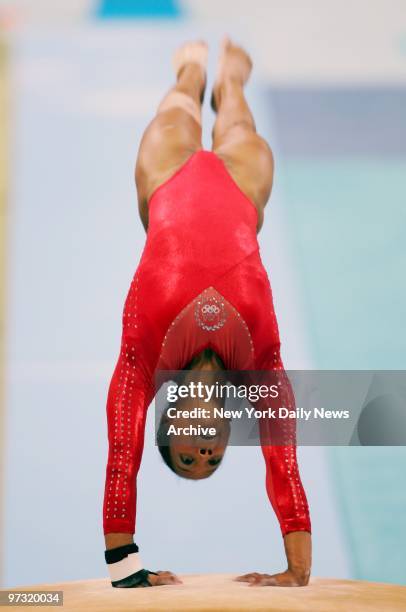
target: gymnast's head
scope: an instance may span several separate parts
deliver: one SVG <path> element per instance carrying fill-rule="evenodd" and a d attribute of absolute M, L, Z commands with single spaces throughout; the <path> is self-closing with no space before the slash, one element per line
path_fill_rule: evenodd
<path fill-rule="evenodd" d="M 220 398 L 211 398 L 207 397 L 196 399 L 191 397 L 181 398 L 167 406 L 162 415 L 157 434 L 158 449 L 165 463 L 173 472 L 182 477 L 195 480 L 207 478 L 213 474 L 221 464 L 228 443 L 230 432 L 230 421 L 215 416 L 215 408 L 222 408 L 224 401 Z M 211 349 L 205 349 L 185 366 L 181 383 L 186 384 L 200 380 L 206 384 L 214 384 L 218 382 L 224 382 L 222 372 L 225 368 L 219 356 Z M 196 408 L 206 411 L 196 418 L 191 418 L 184 415 Z M 199 432 L 197 435 L 182 433 L 187 428 L 193 428 Z M 176 430 L 176 434 L 169 432 Z"/>

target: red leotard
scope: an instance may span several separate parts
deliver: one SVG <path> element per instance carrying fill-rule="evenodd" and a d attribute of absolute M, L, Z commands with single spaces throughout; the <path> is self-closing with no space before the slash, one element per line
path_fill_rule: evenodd
<path fill-rule="evenodd" d="M 167 181 L 154 192 L 149 202 L 149 222 L 146 243 L 124 305 L 121 351 L 110 385 L 107 403 L 109 449 L 103 510 L 104 534 L 115 532 L 134 533 L 136 508 L 136 479 L 142 456 L 147 409 L 154 396 L 154 375 L 157 369 L 181 370 L 201 350 L 209 346 L 219 355 L 228 370 L 283 370 L 278 329 L 269 281 L 260 257 L 256 231 L 257 213 L 255 206 L 242 192 L 231 177 L 222 161 L 212 152 L 201 150 L 196 153 Z M 283 534 L 293 531 L 310 531 L 311 527 L 306 497 L 299 477 L 295 446 L 274 446 L 262 443 L 262 449 L 266 465 L 266 488 Z"/>

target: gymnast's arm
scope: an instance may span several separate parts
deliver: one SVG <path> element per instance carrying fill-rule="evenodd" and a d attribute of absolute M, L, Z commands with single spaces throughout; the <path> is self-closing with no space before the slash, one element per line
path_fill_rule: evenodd
<path fill-rule="evenodd" d="M 174 584 L 182 582 L 171 572 L 152 572 L 144 568 L 138 553 L 138 547 L 133 540 L 135 529 L 136 507 L 136 481 L 143 452 L 146 416 L 148 408 L 154 396 L 154 388 L 137 345 L 132 338 L 123 334 L 119 358 L 110 383 L 107 402 L 107 414 L 109 449 L 107 465 L 103 511 L 103 525 L 106 545 L 105 558 L 113 587 L 128 588 Z"/>
<path fill-rule="evenodd" d="M 295 419 L 260 419 L 260 434 L 262 450 L 266 466 L 266 487 L 268 496 L 279 522 L 283 537 L 288 566 L 286 571 L 274 575 L 253 573 L 238 577 L 237 580 L 265 586 L 307 586 L 310 577 L 311 563 L 311 525 L 307 500 L 300 477 L 297 460 L 296 449 L 296 426 Z M 276 406 L 283 406 L 294 410 L 294 397 L 290 382 L 280 362 L 277 373 L 280 391 Z M 259 409 L 270 406 L 261 400 L 257 403 Z"/>
<path fill-rule="evenodd" d="M 307 586 L 310 577 L 311 563 L 311 526 L 307 501 L 299 473 L 296 454 L 296 447 L 290 444 L 286 446 L 263 446 L 262 449 L 266 464 L 266 485 L 267 493 L 279 522 L 283 538 L 288 567 L 285 572 L 273 575 L 263 574 L 255 578 L 254 583 L 259 585 L 280 586 Z"/>

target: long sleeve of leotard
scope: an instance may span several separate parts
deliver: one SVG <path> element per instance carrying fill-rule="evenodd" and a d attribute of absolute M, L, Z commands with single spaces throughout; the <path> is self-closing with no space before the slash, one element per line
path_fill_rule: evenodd
<path fill-rule="evenodd" d="M 154 397 L 153 386 L 140 358 L 135 341 L 123 333 L 120 354 L 109 387 L 107 403 L 108 445 L 109 443 L 103 509 L 103 528 L 105 534 L 114 532 L 135 533 L 136 500 L 136 480 L 143 452 L 145 423 L 148 406 Z"/>
<path fill-rule="evenodd" d="M 260 419 L 260 428 L 261 444 L 266 466 L 266 490 L 275 513 L 278 519 L 283 536 L 290 532 L 297 531 L 306 531 L 311 532 L 311 526 L 308 503 L 299 473 L 296 450 L 296 419 Z M 295 400 L 292 388 L 283 366 L 280 354 L 279 346 L 277 345 L 262 369 L 275 374 L 280 391 L 275 406 L 282 406 L 293 410 L 295 406 Z M 266 402 L 261 402 L 263 407 Z"/>

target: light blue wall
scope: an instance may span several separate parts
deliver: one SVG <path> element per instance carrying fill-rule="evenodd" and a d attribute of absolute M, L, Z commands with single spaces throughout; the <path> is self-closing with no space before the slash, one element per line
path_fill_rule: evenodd
<path fill-rule="evenodd" d="M 401 369 L 406 367 L 404 318 L 406 299 L 405 285 L 402 281 L 406 267 L 406 251 L 403 240 L 403 229 L 406 225 L 405 186 L 406 158 L 386 158 L 381 159 L 347 155 L 332 159 L 296 158 L 289 157 L 280 162 L 280 171 L 286 196 L 288 216 L 293 238 L 293 247 L 299 269 L 303 293 L 306 297 L 308 321 L 312 336 L 313 353 L 319 367 L 343 369 Z"/>
<path fill-rule="evenodd" d="M 403 279 L 406 266 L 406 250 L 403 237 L 406 218 L 405 157 L 390 155 L 383 147 L 381 156 L 376 148 L 361 155 L 300 156 L 287 153 L 279 167 L 286 200 L 288 219 L 293 238 L 294 261 L 299 271 L 308 327 L 311 333 L 315 367 L 330 369 L 401 369 L 406 367 L 406 332 L 404 322 L 406 307 L 406 291 Z M 406 451 L 403 447 L 390 448 L 338 448 L 330 450 L 330 464 L 336 485 L 335 490 L 340 510 L 344 536 L 351 556 L 352 573 L 356 578 L 380 581 L 406 583 L 406 535 L 400 524 L 406 505 L 406 489 L 404 482 Z M 387 112 L 383 118 L 395 132 L 396 113 Z M 304 123 L 302 138 L 317 139 L 310 127 Z M 369 129 L 374 130 L 375 124 L 371 116 Z M 329 137 L 334 142 L 335 132 L 330 130 Z"/>

